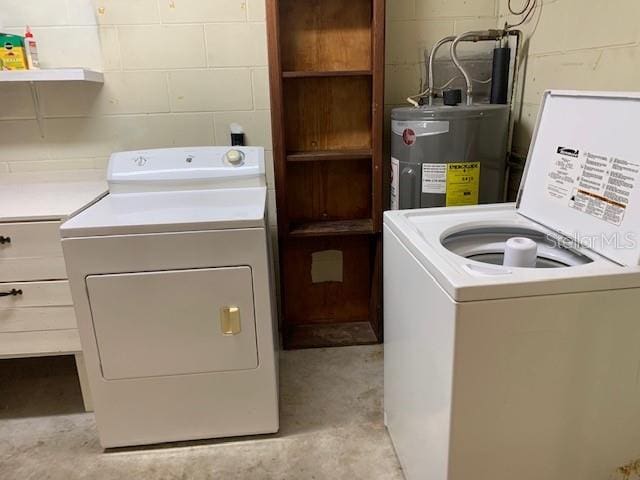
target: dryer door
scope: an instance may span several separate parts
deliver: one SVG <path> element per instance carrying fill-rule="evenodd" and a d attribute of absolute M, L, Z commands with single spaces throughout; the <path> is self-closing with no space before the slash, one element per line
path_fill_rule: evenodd
<path fill-rule="evenodd" d="M 87 276 L 86 283 L 103 377 L 108 380 L 252 369 L 258 366 L 251 269 L 246 266 L 234 267 L 97 275 Z"/>

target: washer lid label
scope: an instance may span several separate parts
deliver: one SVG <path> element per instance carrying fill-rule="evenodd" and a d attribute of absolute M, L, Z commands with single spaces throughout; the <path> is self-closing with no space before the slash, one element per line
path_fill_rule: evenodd
<path fill-rule="evenodd" d="M 622 224 L 633 191 L 637 184 L 640 171 L 640 163 L 631 162 L 611 155 L 593 153 L 582 148 L 557 147 L 553 165 L 548 174 L 547 193 L 552 198 L 567 201 L 570 208 L 592 216 L 617 226 Z"/>
<path fill-rule="evenodd" d="M 554 156 L 552 166 L 548 174 L 547 185 L 547 193 L 551 198 L 564 199 L 570 196 L 576 182 L 580 165 L 579 154 L 579 150 L 566 147 L 558 147 Z"/>
<path fill-rule="evenodd" d="M 569 238 L 578 239 L 578 243 L 621 265 L 640 266 L 640 152 L 638 148 L 638 135 L 637 120 L 640 116 L 640 94 L 599 92 L 546 91 L 544 95 L 519 194 L 517 210 L 520 214 Z M 629 236 L 636 237 L 634 242 L 626 241 Z"/>

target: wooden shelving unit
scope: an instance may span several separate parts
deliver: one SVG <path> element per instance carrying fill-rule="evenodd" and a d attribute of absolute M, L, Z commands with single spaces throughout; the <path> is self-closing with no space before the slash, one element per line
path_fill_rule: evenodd
<path fill-rule="evenodd" d="M 384 0 L 267 0 L 267 15 L 274 152 L 278 219 L 284 348 L 296 348 L 374 343 L 381 340 L 381 262 L 382 144 L 384 44 Z"/>

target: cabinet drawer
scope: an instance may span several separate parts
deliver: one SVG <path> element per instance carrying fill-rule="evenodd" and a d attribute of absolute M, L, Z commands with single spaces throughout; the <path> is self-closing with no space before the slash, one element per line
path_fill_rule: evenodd
<path fill-rule="evenodd" d="M 59 233 L 60 221 L 46 222 L 0 223 L 0 237 L 3 237 L 4 243 L 0 243 L 0 282 L 59 279 L 67 278 Z"/>
<path fill-rule="evenodd" d="M 67 329 L 64 330 L 0 333 L 0 358 L 24 357 L 73 353 L 80 352 L 81 348 L 78 329 Z"/>
<path fill-rule="evenodd" d="M 76 329 L 76 321 L 68 281 L 52 281 L 48 282 L 34 282 L 0 283 L 0 292 L 8 292 L 13 289 L 22 291 L 22 295 L 0 297 L 0 333 L 7 332 L 23 332 L 53 330 Z"/>

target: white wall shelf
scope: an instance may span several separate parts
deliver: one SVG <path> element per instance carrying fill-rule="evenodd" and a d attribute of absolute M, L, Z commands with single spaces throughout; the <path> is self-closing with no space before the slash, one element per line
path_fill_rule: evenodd
<path fill-rule="evenodd" d="M 80 68 L 64 68 L 62 69 L 44 69 L 24 70 L 0 71 L 0 82 L 23 82 L 78 81 L 101 83 L 105 82 L 103 72 Z"/>
<path fill-rule="evenodd" d="M 29 84 L 39 130 L 41 138 L 45 137 L 43 117 L 41 109 L 40 95 L 38 89 L 38 84 L 44 82 L 79 82 L 104 83 L 104 76 L 102 72 L 81 68 L 61 68 L 59 69 L 42 69 L 24 70 L 0 71 L 0 82 L 21 82 Z"/>

